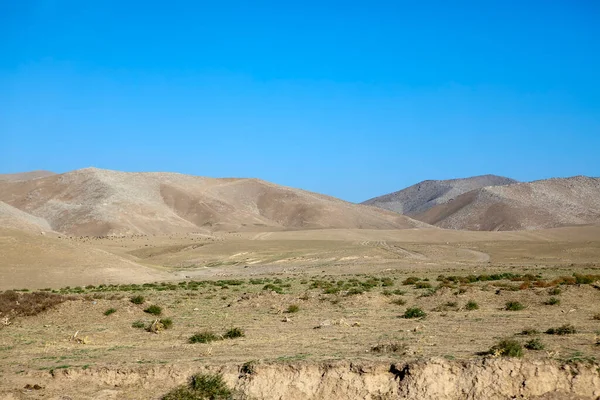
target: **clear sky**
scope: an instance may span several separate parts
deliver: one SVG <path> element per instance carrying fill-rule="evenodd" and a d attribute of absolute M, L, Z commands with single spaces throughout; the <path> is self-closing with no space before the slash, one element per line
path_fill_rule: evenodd
<path fill-rule="evenodd" d="M 59 173 L 89 166 L 128 171 L 170 171 L 217 177 L 257 177 L 277 183 L 333 195 L 351 201 L 360 201 L 428 179 L 444 179 L 492 173 L 523 180 L 576 175 L 600 176 L 600 2 L 594 0 L 358 1 L 160 1 L 0 0 L 0 174 L 45 168 Z"/>

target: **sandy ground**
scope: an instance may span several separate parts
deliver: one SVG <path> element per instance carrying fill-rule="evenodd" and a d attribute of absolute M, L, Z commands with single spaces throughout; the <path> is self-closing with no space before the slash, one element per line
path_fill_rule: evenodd
<path fill-rule="evenodd" d="M 177 381 L 185 380 L 185 373 L 208 365 L 239 365 L 251 361 L 261 364 L 317 363 L 333 361 L 372 362 L 399 362 L 436 357 L 451 360 L 476 360 L 502 338 L 513 338 L 523 343 L 532 338 L 518 334 L 526 328 L 537 329 L 545 350 L 526 350 L 524 359 L 593 362 L 600 359 L 600 322 L 593 317 L 600 312 L 600 290 L 591 285 L 562 285 L 560 293 L 552 296 L 547 287 L 520 288 L 522 281 L 487 281 L 432 290 L 402 283 L 412 275 L 435 288 L 439 285 L 438 276 L 503 273 L 540 275 L 545 282 L 560 276 L 579 274 L 600 274 L 600 228 L 593 226 L 530 232 L 464 232 L 436 230 L 376 231 L 346 230 L 246 233 L 225 233 L 217 235 L 145 236 L 101 239 L 33 236 L 4 231 L 0 238 L 2 288 L 56 288 L 115 283 L 172 282 L 136 292 L 127 286 L 107 293 L 92 287 L 54 309 L 36 316 L 15 318 L 0 329 L 0 397 L 16 399 L 86 399 L 97 398 L 138 399 L 157 398 Z M 163 316 L 173 319 L 173 328 L 154 334 L 131 325 L 140 320 L 146 327 L 155 319 L 143 311 L 150 303 L 163 307 Z M 189 344 L 189 336 L 208 329 L 220 335 L 234 326 L 246 332 L 243 338 L 216 341 L 209 344 Z M 146 377 L 127 380 L 126 375 L 151 369 L 155 374 L 175 370 L 182 374 L 167 382 Z M 204 284 L 194 289 L 178 281 L 230 279 L 241 280 L 240 284 Z M 373 276 L 380 282 L 364 293 L 348 295 L 349 285 L 368 281 Z M 543 334 L 546 329 L 572 323 L 578 333 L 562 336 Z M 401 318 L 408 306 L 424 309 L 426 318 L 411 319 Z M 377 352 L 372 349 L 380 344 L 398 344 L 398 352 Z M 518 301 L 526 307 L 521 311 L 509 311 L 504 308 L 507 301 Z M 338 293 L 326 293 L 321 282 L 345 288 Z M 93 379 L 106 370 L 124 379 Z M 142 305 L 132 304 L 128 299 L 140 293 L 147 301 Z M 23 389 L 28 384 L 40 384 L 44 389 L 30 391 Z M 264 288 L 269 282 L 282 289 L 280 294 Z M 470 311 L 465 308 L 468 301 L 475 301 L 480 308 Z M 285 312 L 291 304 L 299 306 L 296 313 Z M 551 296 L 560 300 L 559 304 L 546 305 Z M 61 276 L 55 274 L 67 267 L 73 268 Z M 117 311 L 105 317 L 104 312 L 110 308 Z M 17 266 L 28 272 L 18 274 Z M 87 385 L 76 384 L 83 378 Z"/>

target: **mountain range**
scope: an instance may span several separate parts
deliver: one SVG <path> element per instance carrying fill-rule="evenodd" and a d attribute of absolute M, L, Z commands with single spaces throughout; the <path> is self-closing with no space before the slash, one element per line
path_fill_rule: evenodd
<path fill-rule="evenodd" d="M 600 179 L 588 177 L 555 178 L 531 182 L 518 182 L 512 179 L 493 175 L 447 180 L 428 180 L 404 189 L 356 204 L 325 195 L 278 185 L 258 179 L 242 178 L 211 178 L 171 173 L 147 172 L 138 173 L 87 168 L 60 174 L 42 171 L 0 175 L 0 227 L 32 232 L 56 232 L 70 235 L 93 236 L 145 234 L 158 235 L 199 232 L 234 231 L 267 231 L 335 228 L 340 229 L 407 229 L 431 227 L 465 230 L 527 230 L 596 223 L 600 222 Z"/>

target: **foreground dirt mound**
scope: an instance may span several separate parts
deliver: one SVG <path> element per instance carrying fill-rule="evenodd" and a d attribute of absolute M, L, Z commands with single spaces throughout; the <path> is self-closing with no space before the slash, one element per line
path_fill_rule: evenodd
<path fill-rule="evenodd" d="M 61 369 L 52 371 L 36 371 L 24 376 L 16 376 L 11 388 L 6 387 L 2 398 L 11 399 L 40 398 L 62 399 L 66 398 L 91 399 L 157 399 L 171 388 L 185 383 L 193 373 L 219 374 L 239 398 L 300 400 L 313 399 L 411 399 L 463 400 L 468 399 L 503 400 L 513 398 L 566 400 L 571 399 L 596 399 L 600 394 L 600 376 L 596 364 L 563 365 L 550 361 L 507 359 L 485 359 L 457 362 L 439 359 L 404 364 L 339 362 L 319 364 L 287 364 L 207 366 L 160 366 L 130 370 L 123 369 L 91 368 L 84 370 Z M 32 382 L 44 389 L 27 393 L 14 387 L 28 384 L 32 387 Z"/>
<path fill-rule="evenodd" d="M 27 213 L 46 220 L 55 231 L 78 235 L 100 236 L 104 235 L 185 233 L 203 231 L 284 229 L 347 228 L 398 229 L 429 226 L 421 222 L 387 211 L 350 203 L 331 197 L 296 189 L 289 188 L 254 179 L 214 179 L 171 173 L 128 173 L 90 168 L 28 181 L 9 182 L 0 180 L 0 200 Z"/>
<path fill-rule="evenodd" d="M 578 177 L 542 180 L 529 183 L 521 183 L 504 186 L 485 187 L 464 194 L 448 202 L 435 207 L 414 217 L 425 222 L 444 228 L 455 229 L 480 230 L 526 230 L 559 227 L 560 226 L 596 223 L 600 222 L 600 178 Z"/>
<path fill-rule="evenodd" d="M 485 175 L 460 179 L 442 180 L 427 180 L 399 191 L 388 194 L 371 199 L 364 202 L 362 204 L 370 205 L 407 215 L 412 215 L 424 212 L 437 205 L 452 200 L 460 195 L 473 190 L 488 186 L 494 186 L 511 184 L 518 182 L 512 179 L 493 175 Z"/>

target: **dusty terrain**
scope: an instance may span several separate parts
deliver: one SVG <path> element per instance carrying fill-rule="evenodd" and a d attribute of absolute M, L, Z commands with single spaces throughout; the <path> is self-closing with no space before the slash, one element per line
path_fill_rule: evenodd
<path fill-rule="evenodd" d="M 518 182 L 512 179 L 494 175 L 484 175 L 467 178 L 444 180 L 427 180 L 395 192 L 373 198 L 363 202 L 362 204 L 369 205 L 396 212 L 407 215 L 413 215 L 422 213 L 439 204 L 445 203 L 467 192 L 489 186 L 505 185 Z"/>
<path fill-rule="evenodd" d="M 485 187 L 463 194 L 452 200 L 434 207 L 412 217 L 443 228 L 475 230 L 530 230 L 582 224 L 596 223 L 600 222 L 600 178 L 579 176 L 570 178 L 557 178 L 526 183 L 519 183 L 502 186 Z"/>
<path fill-rule="evenodd" d="M 448 399 L 477 398 L 504 399 L 513 396 L 544 399 L 597 398 L 600 394 L 599 356 L 600 314 L 600 226 L 592 225 L 523 232 L 469 232 L 438 229 L 374 230 L 345 229 L 138 236 L 94 238 L 44 235 L 4 230 L 0 241 L 2 289 L 45 289 L 73 297 L 54 308 L 34 316 L 8 316 L 7 325 L 0 328 L 0 399 L 157 399 L 196 372 L 221 373 L 229 385 L 256 399 L 431 398 Z M 497 353 L 483 354 L 506 337 L 523 344 L 538 337 L 545 349 L 524 351 L 523 358 L 507 358 Z M 207 343 L 188 343 L 193 334 L 209 330 L 220 336 L 233 327 L 242 329 L 246 336 Z M 155 333 L 144 330 L 157 318 L 143 311 L 150 305 L 162 306 L 162 318 L 171 318 L 172 328 Z M 572 323 L 576 333 L 552 336 L 544 331 Z M 427 314 L 422 318 L 402 318 L 410 307 L 418 307 Z M 510 300 L 521 303 L 525 309 L 512 312 L 505 307 Z M 587 283 L 575 283 L 573 275 L 590 277 Z M 131 297 L 142 294 L 144 304 L 132 304 Z M 468 309 L 469 301 L 478 304 L 476 309 Z M 524 330 L 537 330 L 529 335 L 520 334 Z M 502 274 L 490 281 L 484 276 Z M 64 276 L 51 277 L 64 269 Z"/>
<path fill-rule="evenodd" d="M 239 179 L 235 178 L 217 179 L 170 173 L 129 173 L 91 168 L 25 181 L 0 181 L 0 201 L 43 220 L 55 231 L 66 234 L 92 236 L 146 234 L 158 235 L 184 233 L 224 231 L 256 231 L 294 229 L 339 228 L 400 229 L 428 226 L 423 223 L 389 211 L 350 203 L 332 197 L 277 185 L 257 179 Z"/>

